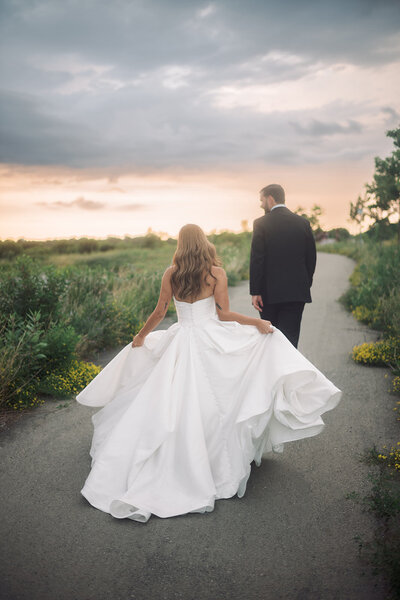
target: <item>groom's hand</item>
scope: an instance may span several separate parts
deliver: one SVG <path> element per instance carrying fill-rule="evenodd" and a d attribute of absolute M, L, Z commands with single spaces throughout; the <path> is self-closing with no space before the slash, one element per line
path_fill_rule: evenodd
<path fill-rule="evenodd" d="M 261 295 L 253 295 L 252 298 L 252 304 L 254 308 L 260 312 L 261 312 L 263 307 L 263 303 Z"/>

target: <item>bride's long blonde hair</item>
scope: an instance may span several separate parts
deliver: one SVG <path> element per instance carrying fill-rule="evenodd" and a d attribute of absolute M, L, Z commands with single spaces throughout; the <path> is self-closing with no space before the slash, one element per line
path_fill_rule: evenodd
<path fill-rule="evenodd" d="M 211 266 L 221 266 L 221 261 L 218 256 L 214 245 L 209 241 L 201 228 L 194 224 L 187 224 L 180 229 L 178 237 L 177 249 L 174 254 L 172 262 L 175 268 L 171 276 L 171 284 L 173 292 L 175 296 L 183 299 L 190 297 L 195 299 L 201 292 L 204 285 L 210 285 L 207 281 L 208 274 L 215 279 L 211 271 Z"/>

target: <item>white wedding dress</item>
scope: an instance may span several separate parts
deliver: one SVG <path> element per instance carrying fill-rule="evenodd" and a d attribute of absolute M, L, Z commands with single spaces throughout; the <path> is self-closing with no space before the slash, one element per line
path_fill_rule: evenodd
<path fill-rule="evenodd" d="M 342 392 L 298 351 L 277 328 L 270 334 L 263 334 L 254 326 L 219 320 L 213 295 L 191 303 L 174 300 L 179 321 L 165 330 L 154 331 L 146 336 L 143 346 L 133 348 L 129 342 L 76 398 L 80 404 L 104 407 L 92 416 L 94 430 L 90 453 L 92 459 L 91 470 L 80 492 L 91 505 L 116 517 L 146 522 L 152 514 L 165 518 L 192 512 L 212 511 L 216 499 L 244 495 L 253 459 L 258 466 L 264 453 L 282 451 L 284 443 L 316 435 L 325 427 L 320 415 L 338 404 Z"/>

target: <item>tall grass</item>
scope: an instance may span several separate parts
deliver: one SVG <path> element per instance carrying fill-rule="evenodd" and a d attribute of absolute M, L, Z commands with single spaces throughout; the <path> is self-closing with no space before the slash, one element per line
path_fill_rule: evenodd
<path fill-rule="evenodd" d="M 162 274 L 171 261 L 176 245 L 176 240 L 162 241 L 153 234 L 140 239 L 112 240 L 102 245 L 96 240 L 66 240 L 20 244 L 3 242 L 0 246 L 0 406 L 16 402 L 24 406 L 34 405 L 41 390 L 49 390 L 52 382 L 58 382 L 55 391 L 62 393 L 60 382 L 64 381 L 67 389 L 75 389 L 78 384 L 67 387 L 67 380 L 72 378 L 81 383 L 96 371 L 84 368 L 75 361 L 88 358 L 95 352 L 127 343 L 154 309 L 158 299 Z M 230 286 L 247 276 L 251 233 L 233 234 L 225 232 L 210 237 L 223 261 Z M 167 314 L 171 315 L 176 311 L 171 303 Z M 21 247 L 32 255 L 22 254 Z"/>

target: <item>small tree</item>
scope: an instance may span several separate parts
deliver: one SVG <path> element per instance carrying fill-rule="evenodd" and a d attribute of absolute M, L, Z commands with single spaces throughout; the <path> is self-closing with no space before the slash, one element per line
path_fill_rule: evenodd
<path fill-rule="evenodd" d="M 375 156 L 375 171 L 372 184 L 366 184 L 366 194 L 363 199 L 359 196 L 355 204 L 351 203 L 350 208 L 350 218 L 355 221 L 360 225 L 366 215 L 374 221 L 371 228 L 377 231 L 383 230 L 387 230 L 389 225 L 389 220 L 392 215 L 397 215 L 397 233 L 398 241 L 400 244 L 400 126 L 396 129 L 386 131 L 387 136 L 392 138 L 394 143 L 395 148 L 390 156 L 384 159 Z"/>
<path fill-rule="evenodd" d="M 313 233 L 315 237 L 319 237 L 323 234 L 323 230 L 320 223 L 320 217 L 323 215 L 324 211 L 318 204 L 314 204 L 312 208 L 308 211 L 300 206 L 295 209 L 294 212 L 307 219 L 310 223 Z"/>
<path fill-rule="evenodd" d="M 346 240 L 351 237 L 349 236 L 351 235 L 349 231 L 345 228 L 341 227 L 337 228 L 334 228 L 327 231 L 328 238 L 335 239 L 333 240 L 340 241 Z"/>
<path fill-rule="evenodd" d="M 365 193 L 364 197 L 358 196 L 357 200 L 354 204 L 350 201 L 350 220 L 355 222 L 359 227 L 359 234 L 361 234 L 362 226 L 363 222 L 368 215 L 369 214 L 368 209 L 368 198 Z"/>

